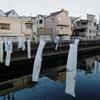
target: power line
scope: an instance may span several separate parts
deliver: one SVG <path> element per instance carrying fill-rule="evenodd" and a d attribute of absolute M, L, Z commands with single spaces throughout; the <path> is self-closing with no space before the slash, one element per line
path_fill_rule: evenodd
<path fill-rule="evenodd" d="M 48 7 L 57 9 L 61 9 L 63 8 L 56 7 L 42 3 L 31 0 L 27 0 L 27 1 L 37 4 Z M 84 14 L 88 14 L 90 13 L 80 12 L 75 11 L 71 10 L 67 10 L 70 12 L 79 13 Z M 100 13 L 96 13 L 94 14 L 98 14 Z"/>
<path fill-rule="evenodd" d="M 56 8 L 57 9 L 62 9 L 58 7 L 56 7 L 49 5 L 42 3 L 37 2 L 32 0 L 27 0 L 27 1 L 38 4 L 48 7 Z"/>

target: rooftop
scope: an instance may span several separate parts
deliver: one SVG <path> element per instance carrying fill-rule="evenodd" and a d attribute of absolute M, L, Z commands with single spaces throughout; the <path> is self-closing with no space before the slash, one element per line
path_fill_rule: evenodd
<path fill-rule="evenodd" d="M 64 11 L 60 11 L 52 13 L 48 16 L 46 17 L 51 17 L 56 16 Z"/>

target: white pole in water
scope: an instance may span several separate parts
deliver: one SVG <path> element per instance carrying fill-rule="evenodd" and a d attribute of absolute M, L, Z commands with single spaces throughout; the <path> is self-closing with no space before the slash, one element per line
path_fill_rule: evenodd
<path fill-rule="evenodd" d="M 76 77 L 76 73 L 77 59 L 77 49 L 79 40 L 77 39 L 76 38 L 74 44 L 70 44 L 70 49 L 68 55 L 67 63 L 66 70 L 67 68 L 66 73 L 66 86 L 65 93 L 67 93 L 73 96 L 74 98 L 75 96 L 74 90 L 75 88 Z"/>

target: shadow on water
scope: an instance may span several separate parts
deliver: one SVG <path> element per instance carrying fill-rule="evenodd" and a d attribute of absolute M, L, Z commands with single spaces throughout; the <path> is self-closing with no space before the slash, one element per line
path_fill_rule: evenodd
<path fill-rule="evenodd" d="M 1 64 L 0 71 L 0 95 L 3 96 L 9 94 L 7 93 L 11 93 L 25 88 L 29 88 L 33 87 L 38 83 L 32 83 L 32 76 L 33 64 L 34 60 L 32 59 L 30 59 L 30 60 L 18 62 L 14 63 L 16 62 L 10 63 L 12 64 L 8 67 L 7 67 L 3 64 Z M 39 78 L 40 77 L 41 78 L 45 76 L 57 82 L 64 83 L 65 83 L 66 77 L 66 69 L 67 55 L 65 54 L 66 55 L 61 55 L 48 57 L 44 57 L 43 60 L 41 69 L 40 74 Z M 84 75 L 91 74 L 93 74 L 94 68 L 95 70 L 94 64 L 95 66 L 95 60 L 96 56 L 100 55 L 100 53 L 92 53 L 94 54 L 90 54 L 80 55 L 78 58 L 77 71 L 81 71 L 80 70 L 84 71 Z"/>

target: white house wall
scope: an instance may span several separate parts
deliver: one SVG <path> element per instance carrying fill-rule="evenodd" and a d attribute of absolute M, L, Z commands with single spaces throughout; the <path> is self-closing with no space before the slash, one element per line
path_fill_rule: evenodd
<path fill-rule="evenodd" d="M 96 28 L 98 27 L 94 26 L 94 21 L 93 23 L 92 21 L 90 26 L 90 22 L 88 22 L 88 25 L 86 39 L 88 35 L 88 39 L 90 35 L 92 40 L 95 35 L 96 38 Z M 89 31 L 91 28 L 91 34 Z M 97 24 L 96 20 L 95 23 Z"/>
<path fill-rule="evenodd" d="M 37 23 L 37 28 L 44 28 L 44 18 L 40 16 L 37 16 L 35 20 Z M 41 20 L 42 18 L 43 22 L 42 24 L 39 24 L 39 20 Z"/>
<path fill-rule="evenodd" d="M 0 16 L 6 16 L 1 10 L 0 12 Z"/>
<path fill-rule="evenodd" d="M 31 18 L 22 18 L 24 19 L 20 18 L 16 18 L 8 17 L 4 17 L 0 16 L 0 23 L 3 23 L 10 24 L 10 29 L 8 30 L 4 29 L 0 29 L 0 34 L 18 34 L 18 36 L 24 36 L 24 34 L 22 34 L 21 29 L 21 22 L 22 24 L 22 30 L 23 32 L 31 35 L 32 33 L 32 29 L 28 28 L 30 29 L 27 29 L 25 23 L 28 23 L 26 22 L 31 21 Z"/>
<path fill-rule="evenodd" d="M 94 22 L 95 21 L 95 17 L 96 16 L 92 15 L 87 14 L 87 20 L 89 21 L 93 21 Z"/>
<path fill-rule="evenodd" d="M 13 11 L 7 16 L 10 17 L 14 17 L 19 18 L 17 14 Z M 14 13 L 14 14 L 13 15 L 13 13 Z"/>

